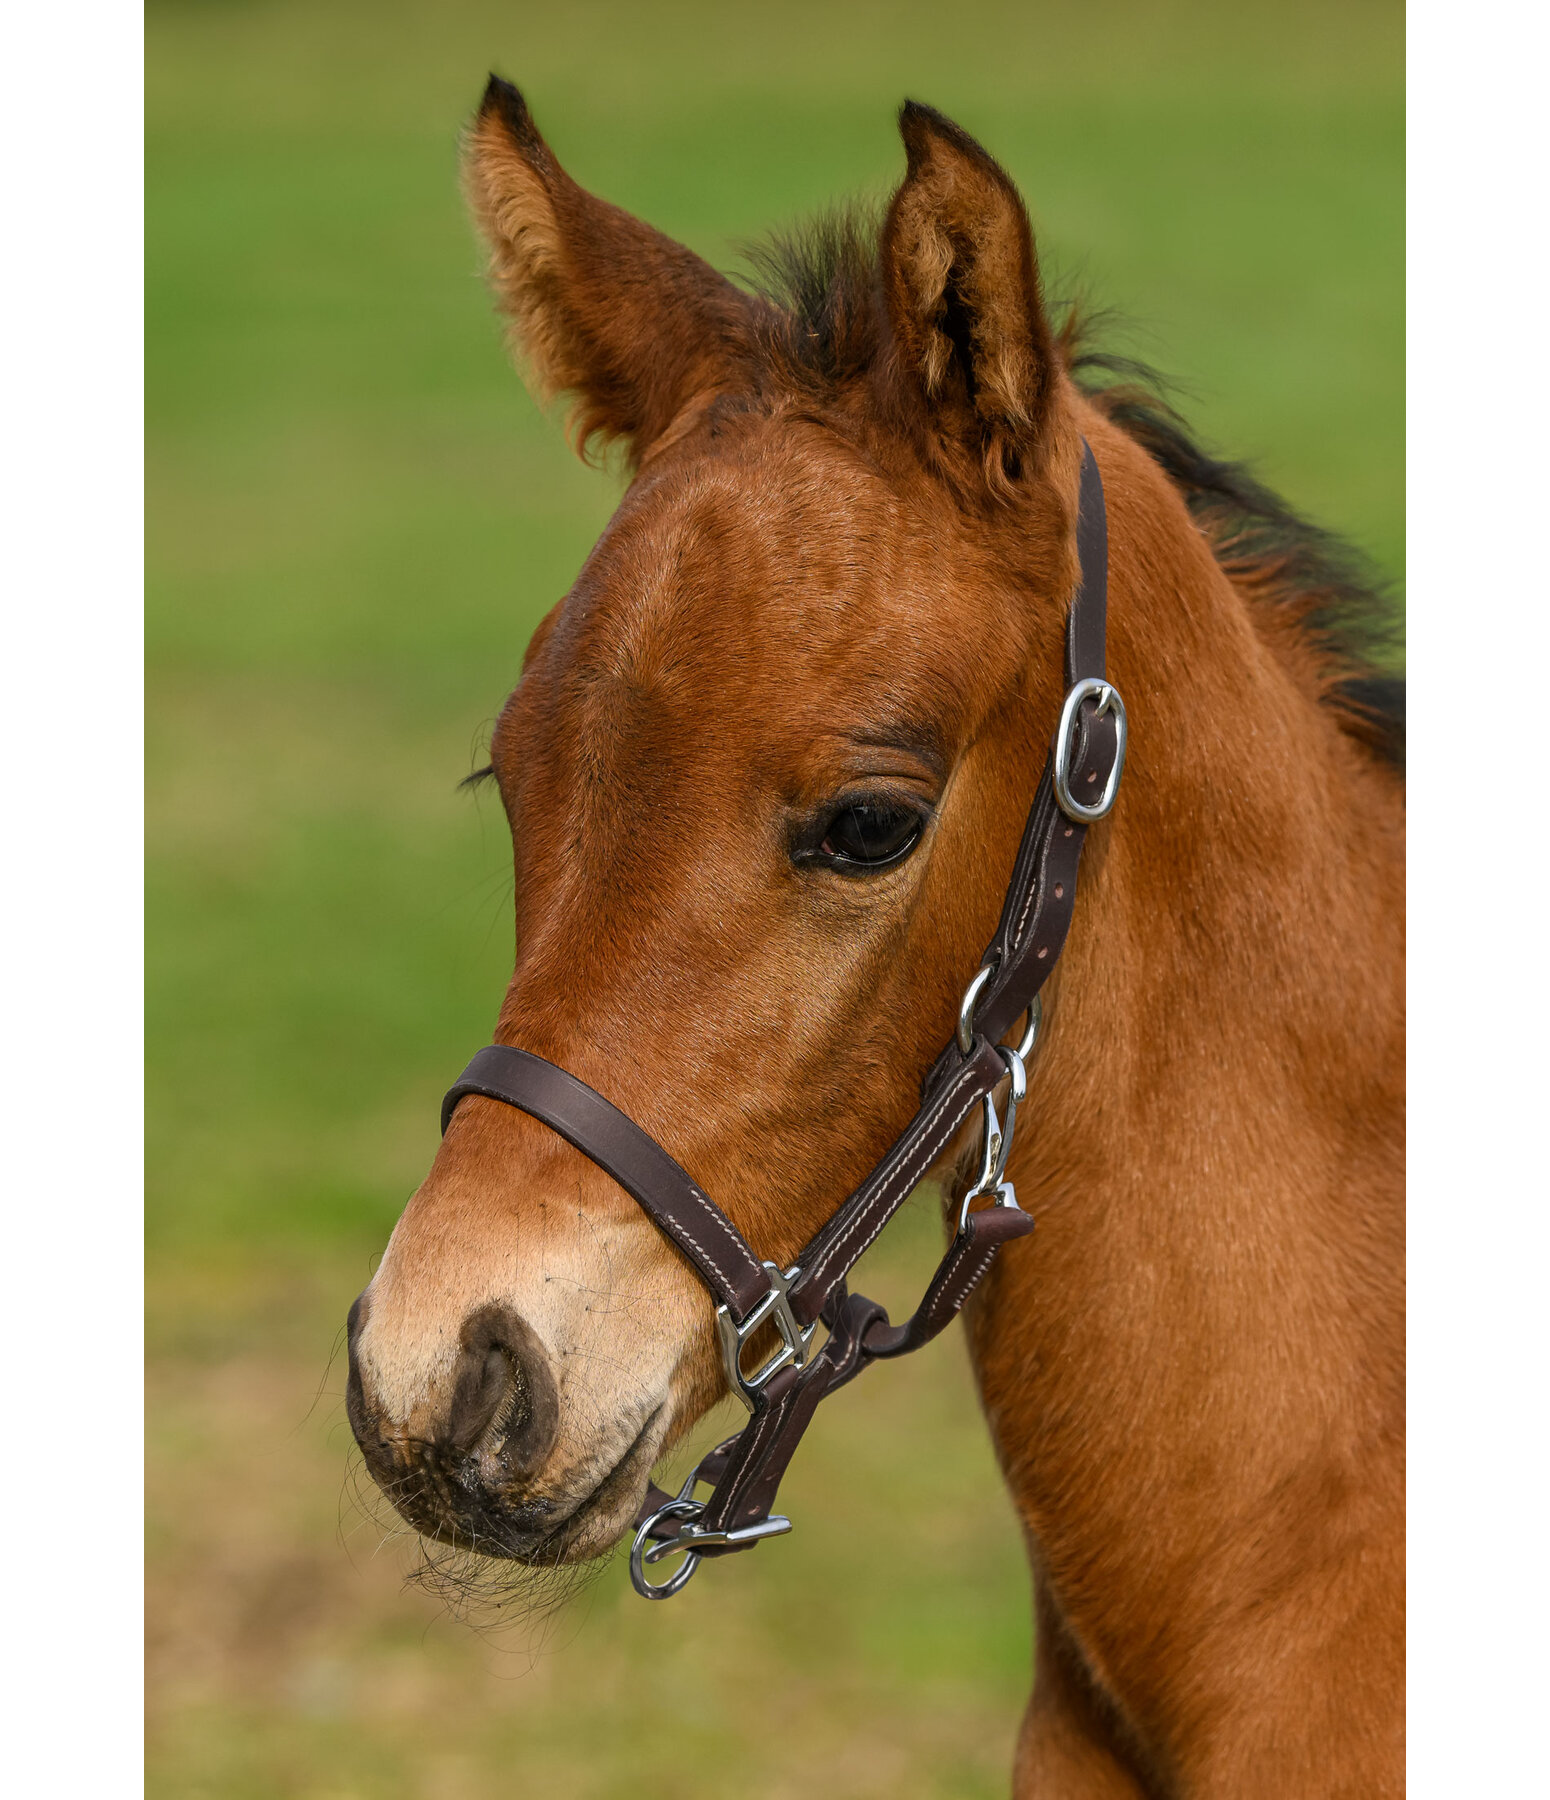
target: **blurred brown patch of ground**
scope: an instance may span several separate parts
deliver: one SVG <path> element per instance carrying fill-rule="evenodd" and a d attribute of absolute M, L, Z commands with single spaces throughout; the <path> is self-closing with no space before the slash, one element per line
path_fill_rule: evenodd
<path fill-rule="evenodd" d="M 151 1791 L 170 1800 L 283 1795 L 318 1800 L 481 1800 L 505 1794 L 704 1796 L 723 1793 L 732 1771 L 741 1791 L 777 1799 L 811 1794 L 980 1796 L 1004 1791 L 1027 1666 L 1026 1587 L 1015 1530 L 992 1464 L 960 1343 L 948 1341 L 906 1370 L 881 1370 L 836 1401 L 788 1484 L 796 1533 L 735 1565 L 712 1566 L 672 1605 L 648 1607 L 630 1592 L 617 1560 L 552 1617 L 501 1623 L 487 1608 L 462 1621 L 404 1579 L 418 1564 L 417 1546 L 362 1484 L 342 1412 L 343 1354 L 327 1361 L 358 1272 L 336 1258 L 246 1273 L 239 1262 L 168 1265 L 158 1279 L 151 1370 L 148 1580 Z M 924 1207 L 905 1225 L 906 1244 L 879 1270 L 885 1288 L 916 1279 L 936 1226 Z"/>

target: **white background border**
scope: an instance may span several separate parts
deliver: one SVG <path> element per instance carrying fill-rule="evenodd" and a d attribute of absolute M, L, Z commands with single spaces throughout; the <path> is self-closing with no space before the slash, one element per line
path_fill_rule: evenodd
<path fill-rule="evenodd" d="M 3 1502 L 7 1557 L 1 1677 L 11 1791 L 55 1795 L 138 1792 L 140 1739 L 141 1167 L 142 40 L 138 13 L 100 3 L 16 10 L 7 21 L 0 128 L 5 204 L 3 506 L 0 741 L 6 790 L 5 973 L 0 1031 L 7 1153 L 0 1246 L 0 1351 L 12 1426 Z M 1550 1518 L 1546 1344 L 1550 1281 L 1545 945 L 1550 918 L 1541 719 L 1549 643 L 1547 338 L 1546 13 L 1526 5 L 1409 8 L 1409 634 L 1411 849 L 1411 1773 L 1416 1796 L 1542 1791 Z"/>
<path fill-rule="evenodd" d="M 0 179 L 5 221 L 0 282 L 0 762 L 4 783 L 5 850 L 0 874 L 0 1081 L 5 1157 L 0 1183 L 0 1379 L 10 1422 L 0 1503 L 5 1549 L 0 1676 L 6 1790 L 18 1796 L 127 1796 L 141 1791 L 142 1697 L 142 687 L 143 47 L 139 8 L 98 3 L 8 8 L 0 64 Z"/>
<path fill-rule="evenodd" d="M 1545 1745 L 1550 1472 L 1546 1342 L 1550 1316 L 1550 1064 L 1545 1052 L 1546 934 L 1550 918 L 1543 721 L 1550 634 L 1546 367 L 1550 365 L 1546 69 L 1550 32 L 1544 7 L 1498 3 L 1465 8 L 1428 1 L 1408 9 L 1408 622 L 1410 884 L 1410 1770 L 1413 1796 L 1501 1796 L 1550 1791 Z"/>

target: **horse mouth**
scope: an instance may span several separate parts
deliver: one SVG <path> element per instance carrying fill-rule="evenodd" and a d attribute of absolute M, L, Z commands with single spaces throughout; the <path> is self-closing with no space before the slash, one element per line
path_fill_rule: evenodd
<path fill-rule="evenodd" d="M 593 1558 L 611 1549 L 633 1522 L 634 1509 L 631 1503 L 656 1459 L 661 1435 L 655 1431 L 664 1409 L 659 1404 L 647 1417 L 634 1438 L 607 1474 L 560 1519 L 554 1522 L 534 1545 L 519 1552 L 519 1561 L 547 1565 Z"/>
<path fill-rule="evenodd" d="M 602 1556 L 614 1546 L 633 1521 L 632 1499 L 657 1458 L 660 1435 L 656 1430 L 665 1408 L 660 1404 L 650 1412 L 625 1450 L 595 1485 L 568 1506 L 562 1500 L 534 1497 L 512 1505 L 480 1486 L 472 1470 L 445 1471 L 432 1492 L 426 1487 L 393 1495 L 394 1504 L 416 1530 L 437 1543 L 490 1558 L 549 1568 Z"/>

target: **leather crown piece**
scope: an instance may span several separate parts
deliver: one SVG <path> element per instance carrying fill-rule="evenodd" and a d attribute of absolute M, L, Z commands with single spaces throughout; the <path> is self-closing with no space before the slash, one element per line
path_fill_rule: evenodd
<path fill-rule="evenodd" d="M 703 1557 L 734 1553 L 790 1529 L 789 1521 L 771 1512 L 779 1482 L 819 1402 L 874 1361 L 919 1349 L 949 1324 L 1004 1243 L 1034 1228 L 1003 1177 L 1012 1119 L 1039 1019 L 1039 993 L 1060 955 L 1070 925 L 1085 830 L 1111 809 L 1125 758 L 1124 707 L 1105 677 L 1107 536 L 1102 480 L 1084 439 L 1077 530 L 1080 578 L 1067 615 L 1065 702 L 1023 834 L 1002 912 L 960 1016 L 959 1030 L 923 1079 L 921 1108 L 893 1146 L 815 1235 L 788 1271 L 761 1259 L 731 1220 L 660 1145 L 599 1092 L 549 1061 L 513 1046 L 490 1045 L 477 1053 L 442 1103 L 443 1133 L 460 1101 L 473 1094 L 514 1106 L 546 1124 L 618 1181 L 687 1260 L 713 1296 L 729 1384 L 750 1410 L 749 1422 L 702 1460 L 676 1498 L 651 1484 L 639 1513 L 630 1569 L 638 1592 L 657 1598 L 680 1590 Z M 847 1290 L 846 1275 L 918 1183 L 926 1176 L 978 1104 L 985 1108 L 985 1172 L 964 1202 L 957 1231 L 912 1318 L 895 1326 L 879 1304 Z M 772 1325 L 779 1345 L 752 1374 L 744 1368 L 744 1345 Z M 669 1580 L 650 1583 L 644 1566 L 682 1549 L 686 1559 Z M 1012 1089 L 1004 1134 L 995 1116 L 993 1094 L 1011 1073 Z M 999 1043 L 1025 1013 L 1031 1021 L 1019 1053 Z M 812 1345 L 820 1321 L 829 1331 L 820 1349 Z M 713 1489 L 704 1503 L 692 1497 L 700 1483 Z"/>

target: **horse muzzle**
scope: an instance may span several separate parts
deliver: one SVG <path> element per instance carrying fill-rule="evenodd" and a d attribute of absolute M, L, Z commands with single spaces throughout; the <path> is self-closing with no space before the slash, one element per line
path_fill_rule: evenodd
<path fill-rule="evenodd" d="M 559 1400 L 548 1354 L 536 1334 L 510 1306 L 489 1303 L 470 1312 L 461 1325 L 456 1356 L 412 1407 L 388 1404 L 369 1349 L 370 1290 L 356 1301 L 349 1318 L 348 1418 L 370 1475 L 405 1520 L 428 1537 L 482 1554 L 526 1559 L 538 1553 L 571 1507 L 539 1490 L 534 1480 L 547 1464 L 559 1433 Z"/>

